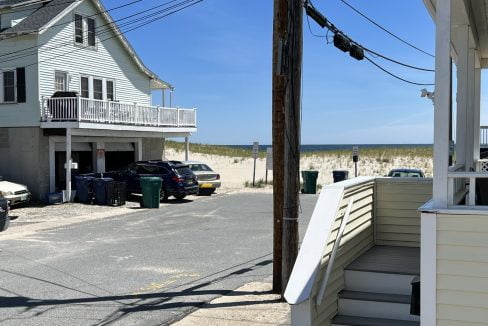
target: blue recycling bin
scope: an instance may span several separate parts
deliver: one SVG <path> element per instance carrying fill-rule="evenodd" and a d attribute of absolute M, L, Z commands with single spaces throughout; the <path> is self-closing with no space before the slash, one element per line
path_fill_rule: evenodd
<path fill-rule="evenodd" d="M 87 175 L 77 175 L 75 181 L 76 179 L 76 188 L 78 200 L 81 203 L 87 204 L 91 204 L 93 198 L 94 190 L 94 183 L 95 177 Z"/>
<path fill-rule="evenodd" d="M 109 205 L 108 186 L 109 184 L 113 182 L 113 178 L 98 178 L 94 179 L 94 185 L 95 203 L 99 205 Z"/>

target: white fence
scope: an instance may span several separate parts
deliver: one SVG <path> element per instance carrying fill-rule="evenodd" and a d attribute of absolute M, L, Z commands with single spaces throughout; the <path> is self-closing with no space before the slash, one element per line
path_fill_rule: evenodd
<path fill-rule="evenodd" d="M 132 103 L 90 99 L 77 97 L 69 98 L 42 98 L 41 111 L 42 121 L 47 122 L 60 122 L 71 121 L 100 123 L 160 127 L 196 127 L 196 109 L 169 108 L 141 105 L 136 103 Z"/>

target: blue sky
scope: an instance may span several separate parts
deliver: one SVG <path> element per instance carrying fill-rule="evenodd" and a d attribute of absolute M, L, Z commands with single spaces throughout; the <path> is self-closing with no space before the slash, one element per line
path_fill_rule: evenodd
<path fill-rule="evenodd" d="M 192 142 L 219 144 L 251 144 L 254 140 L 264 144 L 271 144 L 271 61 L 273 0 L 206 0 L 193 7 L 126 35 L 149 68 L 176 87 L 174 104 L 183 107 L 198 107 L 198 132 L 191 138 Z M 420 97 L 421 86 L 409 85 L 390 77 L 366 61 L 356 61 L 321 39 L 311 35 L 304 19 L 302 144 L 383 143 L 432 143 L 433 127 L 433 102 Z M 401 43 L 354 13 L 339 0 L 315 0 L 314 4 L 333 23 L 356 41 L 373 50 L 410 64 L 433 68 L 434 59 Z M 353 5 L 384 26 L 424 50 L 434 53 L 434 25 L 421 0 L 400 1 L 382 0 L 369 1 L 347 0 Z M 389 64 L 377 58 L 378 63 L 412 81 L 432 83 L 435 74 L 416 71 Z M 159 4 L 164 1 L 145 0 L 135 5 L 111 13 L 116 18 L 128 15 L 138 10 Z M 103 0 L 107 8 L 114 7 L 121 2 L 114 0 Z M 312 28 L 316 34 L 326 34 L 312 21 Z"/>

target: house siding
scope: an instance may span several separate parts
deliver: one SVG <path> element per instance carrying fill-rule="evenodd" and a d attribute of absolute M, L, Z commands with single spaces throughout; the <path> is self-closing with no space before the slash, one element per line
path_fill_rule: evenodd
<path fill-rule="evenodd" d="M 378 245 L 420 247 L 420 213 L 417 209 L 431 199 L 432 195 L 432 179 L 428 178 L 407 179 L 405 178 L 378 178 L 376 181 L 375 204 L 375 243 Z"/>
<path fill-rule="evenodd" d="M 31 127 L 40 125 L 40 107 L 38 87 L 38 66 L 34 64 L 38 61 L 38 53 L 33 51 L 32 55 L 24 56 L 27 52 L 22 52 L 22 58 L 20 53 L 13 54 L 9 56 L 0 57 L 0 69 L 11 69 L 21 67 L 25 67 L 26 79 L 26 102 L 22 103 L 6 104 L 0 103 L 0 127 Z M 30 35 L 12 38 L 1 41 L 0 51 L 0 55 L 3 55 L 38 45 L 37 44 L 37 36 Z"/>
<path fill-rule="evenodd" d="M 488 215 L 461 215 L 437 214 L 437 326 L 460 325 L 485 325 L 488 320 Z"/>
<path fill-rule="evenodd" d="M 151 105 L 151 90 L 149 77 L 143 73 L 122 45 L 117 37 L 105 40 L 116 35 L 111 30 L 103 35 L 99 34 L 108 29 L 107 23 L 100 14 L 89 18 L 95 19 L 97 28 L 97 42 L 96 49 L 78 46 L 74 42 L 74 26 L 73 17 L 74 13 L 89 16 L 99 13 L 97 9 L 90 0 L 85 0 L 68 13 L 52 27 L 48 29 L 39 36 L 39 43 L 44 45 L 40 47 L 39 53 L 40 65 L 39 74 L 40 96 L 51 96 L 54 91 L 54 77 L 55 71 L 68 72 L 69 90 L 80 92 L 80 75 L 87 75 L 115 80 L 116 100 L 127 102 L 135 102 L 145 105 Z"/>

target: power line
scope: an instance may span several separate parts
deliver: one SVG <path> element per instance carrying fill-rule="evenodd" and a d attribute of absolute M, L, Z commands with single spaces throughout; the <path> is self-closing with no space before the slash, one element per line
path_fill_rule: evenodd
<path fill-rule="evenodd" d="M 398 40 L 414 49 L 431 57 L 435 57 L 434 55 L 428 52 L 423 50 L 402 38 L 390 31 L 386 28 L 377 23 L 372 19 L 367 16 L 356 8 L 344 0 L 339 0 L 342 2 L 351 9 L 364 18 L 382 30 Z"/>
<path fill-rule="evenodd" d="M 384 72 L 393 77 L 407 83 L 415 85 L 424 86 L 433 86 L 436 84 L 428 83 L 421 83 L 413 82 L 409 80 L 403 78 L 389 71 L 381 66 L 375 62 L 370 58 L 368 56 L 364 56 L 365 59 Z"/>
<path fill-rule="evenodd" d="M 119 28 L 124 27 L 144 19 L 169 10 L 182 5 L 184 3 L 188 3 L 194 0 L 186 0 L 178 4 L 171 7 L 166 8 L 157 12 L 144 16 L 135 20 L 124 23 L 119 26 L 114 24 L 116 22 L 126 20 L 126 19 L 137 16 L 143 13 L 148 12 L 157 8 L 162 7 L 180 0 L 172 0 L 162 4 L 152 7 L 124 17 L 96 27 L 96 30 L 98 30 L 105 26 L 114 25 Z M 45 42 L 47 43 L 40 44 L 8 53 L 2 54 L 1 53 L 0 57 L 9 57 L 4 60 L 0 61 L 0 63 L 5 62 L 11 61 L 33 55 L 35 55 L 38 53 L 37 49 L 42 47 L 51 42 Z M 64 39 L 68 40 L 68 42 L 61 43 L 44 50 L 39 51 L 41 52 L 45 52 L 72 44 L 72 37 L 65 37 Z M 138 0 L 104 11 L 105 12 L 117 9 L 131 5 L 142 0 Z M 97 34 L 97 35 L 101 35 L 112 29 L 108 28 Z M 61 25 L 72 23 L 71 21 L 51 26 L 50 28 Z M 32 49 L 36 49 L 37 50 L 28 53 L 20 53 Z M 90 17 L 100 14 L 104 12 L 100 12 L 100 13 L 89 16 Z M 14 56 L 10 56 L 17 53 L 21 54 Z"/>
<path fill-rule="evenodd" d="M 101 43 L 119 36 L 121 35 L 143 27 L 176 13 L 193 6 L 199 3 L 205 1 L 203 0 L 198 0 L 194 2 L 187 5 L 183 7 L 166 14 L 153 19 L 147 22 L 140 24 L 137 26 L 130 29 L 124 31 L 124 32 L 120 31 L 119 33 L 115 33 L 115 35 L 99 41 Z M 27 67 L 35 65 L 36 65 L 40 63 L 46 62 L 56 58 L 62 57 L 71 53 L 72 53 L 76 52 L 85 48 L 81 47 L 71 51 L 55 56 L 49 58 L 45 60 L 37 61 L 31 64 L 27 65 L 24 66 Z M 195 0 L 190 0 L 193 1 Z"/>
<path fill-rule="evenodd" d="M 43 4 L 50 1 L 52 2 L 52 0 L 39 0 L 41 1 L 29 3 L 27 6 L 30 7 L 34 5 L 39 4 L 43 6 L 35 9 L 38 10 L 42 8 L 53 7 L 65 4 L 68 4 L 73 3 L 77 1 L 82 1 L 80 0 L 70 0 L 53 4 L 54 3 L 50 3 L 43 5 Z M 9 10 L 8 12 L 9 14 L 13 13 L 29 11 L 34 10 L 31 8 L 25 8 L 27 9 Z"/>
<path fill-rule="evenodd" d="M 435 70 L 433 69 L 424 68 L 407 64 L 388 57 L 372 50 L 367 48 L 363 46 L 361 46 L 363 49 L 372 54 L 377 56 L 394 63 L 413 69 L 420 70 L 420 71 L 435 72 Z"/>

